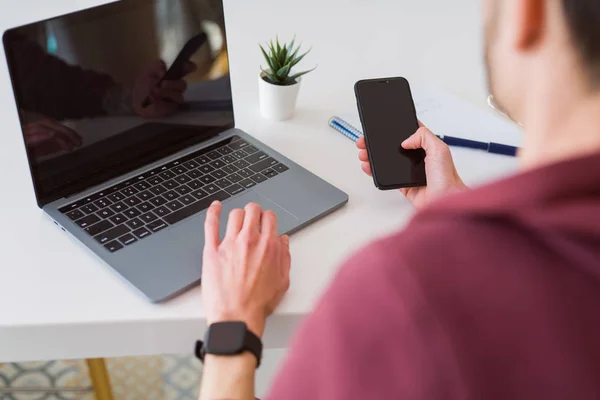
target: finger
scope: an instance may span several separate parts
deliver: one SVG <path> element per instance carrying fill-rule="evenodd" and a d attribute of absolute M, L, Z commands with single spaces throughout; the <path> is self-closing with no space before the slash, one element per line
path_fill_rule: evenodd
<path fill-rule="evenodd" d="M 160 101 L 165 101 L 177 104 L 180 104 L 184 102 L 184 97 L 181 92 L 173 91 L 166 89 L 155 88 L 153 91 L 153 95 Z"/>
<path fill-rule="evenodd" d="M 222 208 L 222 204 L 218 201 L 214 201 L 208 209 L 206 214 L 205 227 L 205 247 L 213 248 L 217 248 L 220 244 L 219 229 L 219 220 Z"/>
<path fill-rule="evenodd" d="M 264 237 L 268 237 L 277 236 L 277 216 L 273 211 L 267 210 L 262 213 L 261 222 L 261 232 Z"/>
<path fill-rule="evenodd" d="M 356 142 L 357 149 L 358 148 L 362 150 L 362 149 L 366 149 L 366 143 L 364 137 L 360 137 Z"/>
<path fill-rule="evenodd" d="M 368 154 L 366 150 L 361 150 L 358 156 L 360 161 L 364 162 L 368 162 L 369 160 Z"/>
<path fill-rule="evenodd" d="M 82 142 L 82 138 L 72 129 L 66 126 L 51 120 L 44 120 L 39 123 L 53 131 L 61 132 L 60 133 L 64 134 L 65 139 L 70 141 L 76 146 L 81 146 Z"/>
<path fill-rule="evenodd" d="M 194 63 L 190 61 L 187 61 L 184 67 L 183 72 L 184 75 L 182 76 L 185 76 L 197 70 L 197 65 Z"/>
<path fill-rule="evenodd" d="M 262 212 L 261 208 L 258 204 L 254 203 L 249 203 L 245 208 L 245 212 L 243 224 L 243 228 L 241 229 L 247 230 L 253 232 L 259 232 L 261 216 Z"/>
<path fill-rule="evenodd" d="M 282 270 L 284 277 L 289 279 L 289 275 L 291 266 L 291 255 L 289 245 L 289 235 L 283 235 L 280 237 L 281 245 L 281 253 L 282 261 L 281 259 Z"/>
<path fill-rule="evenodd" d="M 369 175 L 367 176 L 372 176 L 372 172 L 371 168 L 370 163 L 364 162 L 361 165 L 361 167 L 365 174 Z"/>
<path fill-rule="evenodd" d="M 438 138 L 427 128 L 419 128 L 417 132 L 403 142 L 402 145 L 403 148 L 408 150 L 413 149 L 423 149 L 427 152 L 434 150 L 441 145 L 445 146 L 445 144 Z"/>
<path fill-rule="evenodd" d="M 29 131 L 25 137 L 26 143 L 31 146 L 35 146 L 47 141 L 52 137 L 51 133 L 47 131 L 36 128 Z"/>
<path fill-rule="evenodd" d="M 419 119 L 418 121 L 418 126 L 421 128 L 426 128 L 426 127 Z"/>
<path fill-rule="evenodd" d="M 158 80 L 165 74 L 167 69 L 164 61 L 159 59 L 149 64 L 146 70 L 146 75 L 157 80 Z"/>
<path fill-rule="evenodd" d="M 408 195 L 410 189 L 408 188 L 401 188 L 400 191 L 405 197 Z"/>
<path fill-rule="evenodd" d="M 176 92 L 182 92 L 186 90 L 187 86 L 187 85 L 186 81 L 182 80 L 166 80 L 161 83 L 160 88 L 165 89 Z"/>
<path fill-rule="evenodd" d="M 241 230 L 244 222 L 244 218 L 245 212 L 241 209 L 235 209 L 230 212 L 228 220 L 226 233 L 226 237 L 233 238 L 237 236 Z"/>
<path fill-rule="evenodd" d="M 62 150 L 66 151 L 70 151 L 72 150 L 74 146 L 73 145 L 69 140 L 65 139 L 64 135 L 62 133 L 54 132 L 54 134 L 52 140 L 59 145 Z"/>

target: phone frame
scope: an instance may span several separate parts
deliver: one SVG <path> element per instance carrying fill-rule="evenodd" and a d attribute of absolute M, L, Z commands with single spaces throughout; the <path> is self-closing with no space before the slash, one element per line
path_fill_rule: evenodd
<path fill-rule="evenodd" d="M 354 90 L 357 103 L 358 112 L 363 130 L 363 136 L 365 139 L 368 154 L 372 154 L 369 141 L 369 137 L 365 126 L 361 104 L 360 91 L 360 86 L 364 84 L 376 83 L 381 84 L 385 84 L 394 81 L 401 81 L 405 82 L 408 88 L 410 98 L 410 102 L 417 122 L 417 130 L 419 125 L 411 89 L 410 85 L 407 79 L 403 77 L 391 77 L 387 78 L 382 78 L 366 79 L 357 81 L 354 86 Z M 422 182 L 388 185 L 381 184 L 377 179 L 376 169 L 372 158 L 369 156 L 369 161 L 371 168 L 373 180 L 376 187 L 380 190 L 390 190 L 415 187 L 422 187 L 427 185 L 426 180 Z"/>

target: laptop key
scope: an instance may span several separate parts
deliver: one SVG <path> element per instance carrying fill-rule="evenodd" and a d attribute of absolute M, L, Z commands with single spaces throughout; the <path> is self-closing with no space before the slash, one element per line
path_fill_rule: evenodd
<path fill-rule="evenodd" d="M 113 253 L 123 248 L 124 247 L 122 244 L 115 240 L 116 241 L 112 241 L 104 245 L 105 248 L 112 253 Z"/>
<path fill-rule="evenodd" d="M 134 218 L 127 222 L 126 221 L 126 225 L 130 227 L 132 229 L 136 229 L 145 225 L 144 224 L 139 218 Z"/>
<path fill-rule="evenodd" d="M 125 235 L 124 235 L 119 238 L 119 241 L 123 244 L 127 246 L 137 242 L 137 238 L 130 233 L 129 233 Z"/>
<path fill-rule="evenodd" d="M 223 155 L 227 155 L 233 152 L 233 151 L 230 147 L 226 146 L 224 146 L 217 149 L 218 152 Z"/>
<path fill-rule="evenodd" d="M 168 170 L 159 174 L 159 178 L 160 177 L 165 180 L 167 180 L 171 179 L 176 176 L 172 171 Z"/>
<path fill-rule="evenodd" d="M 76 220 L 83 217 L 85 214 L 79 210 L 74 210 L 70 212 L 69 212 L 66 214 L 68 218 L 69 218 L 72 220 Z"/>
<path fill-rule="evenodd" d="M 233 184 L 225 189 L 229 194 L 233 196 L 242 192 L 246 189 L 245 188 L 238 184 Z"/>
<path fill-rule="evenodd" d="M 203 185 L 203 183 L 198 180 L 194 180 L 192 181 L 187 183 L 187 187 L 188 186 L 193 190 L 201 188 Z"/>
<path fill-rule="evenodd" d="M 104 219 L 112 216 L 115 215 L 115 212 L 109 208 L 106 208 L 101 210 L 96 214 L 99 216 Z"/>
<path fill-rule="evenodd" d="M 107 243 L 131 231 L 125 224 L 117 226 L 102 233 L 93 237 L 102 244 Z"/>
<path fill-rule="evenodd" d="M 128 218 L 121 214 L 117 214 L 109 218 L 111 222 L 112 222 L 117 225 L 126 222 Z"/>
<path fill-rule="evenodd" d="M 141 211 L 134 207 L 127 209 L 125 212 L 124 210 L 124 215 L 125 215 L 129 218 L 134 218 L 140 215 L 141 215 Z"/>
<path fill-rule="evenodd" d="M 175 212 L 163 218 L 168 224 L 174 224 L 209 207 L 213 201 L 223 201 L 230 197 L 228 193 L 224 191 L 220 191 L 216 193 L 209 196 Z"/>
<path fill-rule="evenodd" d="M 191 160 L 182 164 L 183 166 L 189 170 L 191 170 L 199 167 L 199 164 L 196 162 L 192 160 Z"/>
<path fill-rule="evenodd" d="M 106 198 L 103 198 L 98 200 L 93 203 L 94 205 L 101 209 L 110 205 L 112 202 Z"/>
<path fill-rule="evenodd" d="M 169 202 L 166 205 L 166 207 L 170 209 L 172 211 L 176 211 L 184 207 L 182 203 L 176 200 Z"/>
<path fill-rule="evenodd" d="M 168 189 L 173 189 L 178 186 L 179 186 L 179 181 L 178 183 L 175 179 L 171 179 L 171 180 L 164 182 L 163 185 L 165 187 Z"/>
<path fill-rule="evenodd" d="M 129 207 L 122 202 L 118 202 L 109 207 L 117 213 L 125 211 Z"/>
<path fill-rule="evenodd" d="M 202 174 L 199 170 L 195 169 L 188 171 L 187 176 L 188 176 L 193 179 L 196 179 L 202 176 Z"/>
<path fill-rule="evenodd" d="M 201 199 L 209 195 L 206 191 L 202 190 L 198 190 L 191 193 L 191 195 L 195 197 L 197 199 Z M 218 192 L 218 189 L 217 190 Z"/>
<path fill-rule="evenodd" d="M 204 190 L 210 194 L 213 194 L 219 191 L 221 189 L 214 184 L 210 184 L 205 186 L 204 185 L 203 190 Z"/>
<path fill-rule="evenodd" d="M 269 178 L 267 178 L 263 175 L 259 173 L 254 175 L 249 179 L 251 179 L 257 183 L 260 183 L 265 181 Z"/>
<path fill-rule="evenodd" d="M 176 192 L 174 191 L 170 191 L 162 195 L 168 200 L 172 200 L 176 199 L 181 196 Z"/>
<path fill-rule="evenodd" d="M 160 206 L 166 203 L 167 201 L 164 197 L 160 196 L 159 196 L 152 198 L 149 202 L 155 206 Z"/>
<path fill-rule="evenodd" d="M 138 194 L 137 196 L 141 199 L 145 201 L 155 197 L 155 194 L 151 192 L 150 193 L 149 189 Z"/>
<path fill-rule="evenodd" d="M 157 232 L 167 227 L 168 225 L 163 221 L 159 219 L 147 225 L 147 229 L 148 228 L 153 232 Z"/>
<path fill-rule="evenodd" d="M 217 151 L 212 151 L 205 155 L 208 156 L 211 160 L 215 160 L 221 157 L 221 153 L 220 155 Z"/>
<path fill-rule="evenodd" d="M 178 182 L 180 183 L 178 184 L 184 184 L 192 180 L 193 179 L 186 175 L 180 175 L 173 179 Z"/>
<path fill-rule="evenodd" d="M 170 169 L 177 175 L 179 175 L 184 173 L 188 171 L 188 169 L 181 165 L 180 165 Z"/>
<path fill-rule="evenodd" d="M 114 203 L 122 200 L 126 197 L 121 194 L 122 193 L 117 192 L 107 196 L 108 199 Z"/>
<path fill-rule="evenodd" d="M 79 209 L 82 211 L 86 214 L 90 214 L 95 212 L 98 211 L 99 208 L 93 204 L 88 204 L 83 206 Z"/>
<path fill-rule="evenodd" d="M 235 166 L 240 169 L 246 168 L 247 167 L 251 164 L 244 160 L 239 160 L 232 164 Z"/>
<path fill-rule="evenodd" d="M 121 191 L 121 195 L 122 194 L 127 197 L 135 194 L 139 191 L 132 186 L 129 186 Z"/>
<path fill-rule="evenodd" d="M 245 179 L 239 182 L 239 184 L 245 188 L 248 189 L 256 185 L 257 184 L 253 181 L 249 179 Z"/>
<path fill-rule="evenodd" d="M 263 169 L 262 174 L 268 178 L 271 178 L 279 174 L 271 168 L 268 168 L 264 170 Z"/>
<path fill-rule="evenodd" d="M 146 237 L 151 235 L 151 232 L 147 229 L 144 227 L 137 229 L 132 232 L 138 239 L 142 239 Z"/>
<path fill-rule="evenodd" d="M 202 165 L 199 169 L 202 173 L 207 174 L 215 170 L 214 169 L 212 166 L 208 165 Z"/>
<path fill-rule="evenodd" d="M 251 145 L 244 148 L 244 151 L 249 154 L 252 154 L 258 151 L 259 150 L 255 147 Z"/>
<path fill-rule="evenodd" d="M 92 236 L 94 236 L 111 228 L 115 225 L 114 224 L 107 220 L 103 220 L 103 221 L 97 223 L 86 228 L 85 229 L 86 232 Z"/>
<path fill-rule="evenodd" d="M 204 176 L 200 178 L 200 181 L 205 184 L 209 184 L 215 182 L 216 180 L 217 179 L 210 175 L 204 175 Z"/>
<path fill-rule="evenodd" d="M 145 202 L 137 206 L 137 207 L 140 211 L 145 212 L 149 211 L 155 208 L 156 207 L 148 202 Z"/>
<path fill-rule="evenodd" d="M 190 193 L 192 190 L 189 186 L 185 185 L 183 185 L 179 187 L 174 190 L 181 195 L 184 195 Z"/>
<path fill-rule="evenodd" d="M 282 164 L 278 164 L 273 167 L 273 168 L 276 172 L 281 173 L 287 171 L 289 168 L 286 166 Z"/>
<path fill-rule="evenodd" d="M 196 201 L 195 197 L 194 197 L 190 194 L 186 194 L 178 199 L 178 201 L 179 201 L 185 205 L 188 205 Z"/>
<path fill-rule="evenodd" d="M 221 160 L 216 160 L 210 163 L 210 164 L 213 168 L 218 169 L 219 169 L 225 166 L 226 164 Z"/>
<path fill-rule="evenodd" d="M 215 184 L 221 188 L 225 188 L 231 185 L 231 183 L 229 180 L 225 179 L 220 179 L 215 182 Z"/>
<path fill-rule="evenodd" d="M 227 164 L 230 164 L 238 160 L 237 159 L 231 155 L 226 155 L 221 158 L 221 160 Z"/>
<path fill-rule="evenodd" d="M 95 214 L 91 214 L 89 215 L 84 217 L 74 222 L 82 228 L 85 228 L 94 224 L 102 220 Z"/>
<path fill-rule="evenodd" d="M 216 170 L 211 174 L 211 175 L 218 179 L 221 179 L 227 176 L 227 173 L 220 169 Z"/>
<path fill-rule="evenodd" d="M 268 158 L 268 155 L 265 153 L 261 151 L 259 152 L 257 152 L 245 158 L 245 160 L 251 164 L 257 163 L 258 162 L 264 159 Z"/>
<path fill-rule="evenodd" d="M 207 156 L 203 155 L 202 156 L 195 158 L 194 161 L 201 165 L 208 164 L 211 160 Z"/>
<path fill-rule="evenodd" d="M 227 165 L 221 169 L 228 174 L 234 173 L 238 171 L 239 170 L 236 166 L 232 165 Z"/>
<path fill-rule="evenodd" d="M 237 173 L 244 178 L 248 178 L 255 174 L 251 171 L 247 169 L 244 169 L 237 171 Z"/>
<path fill-rule="evenodd" d="M 228 176 L 227 177 L 228 180 L 234 183 L 236 183 L 242 180 L 243 179 L 239 174 L 235 173 L 232 174 Z"/>
<path fill-rule="evenodd" d="M 155 220 L 159 218 L 152 212 L 148 212 L 140 216 L 140 219 L 145 222 L 148 223 L 155 221 Z"/>
<path fill-rule="evenodd" d="M 232 156 L 238 160 L 245 158 L 245 157 L 249 155 L 242 150 L 235 151 L 237 152 L 232 153 Z"/>
<path fill-rule="evenodd" d="M 157 215 L 161 217 L 170 213 L 172 212 L 165 206 L 161 206 L 157 208 L 152 211 Z"/>
<path fill-rule="evenodd" d="M 257 163 L 250 166 L 249 169 L 257 173 L 263 170 L 276 164 L 277 164 L 277 161 L 272 158 L 268 158 L 263 160 Z"/>
<path fill-rule="evenodd" d="M 164 180 L 159 176 L 155 176 L 147 180 L 147 182 L 154 186 L 155 185 L 157 185 L 163 182 Z"/>
<path fill-rule="evenodd" d="M 248 143 L 242 140 L 238 140 L 238 141 L 229 144 L 229 147 L 233 149 L 234 150 L 238 150 L 250 145 Z"/>
<path fill-rule="evenodd" d="M 129 206 L 135 206 L 143 202 L 138 198 L 135 195 L 125 199 L 124 203 L 128 205 Z"/>
<path fill-rule="evenodd" d="M 140 182 L 133 185 L 133 186 L 140 191 L 143 191 L 148 189 L 152 186 L 146 182 Z"/>
<path fill-rule="evenodd" d="M 151 188 L 150 189 L 151 192 L 156 195 L 160 195 L 166 192 L 167 190 L 164 186 L 160 185 L 158 185 Z"/>

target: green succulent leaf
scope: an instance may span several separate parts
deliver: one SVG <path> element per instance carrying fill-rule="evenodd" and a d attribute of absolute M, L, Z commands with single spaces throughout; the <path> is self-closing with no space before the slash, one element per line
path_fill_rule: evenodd
<path fill-rule="evenodd" d="M 282 80 L 285 80 L 288 76 L 291 68 L 291 64 L 287 64 L 277 71 L 276 75 Z"/>
<path fill-rule="evenodd" d="M 259 46 L 266 61 L 270 69 L 273 70 L 274 68 L 272 64 L 272 60 L 271 59 L 265 50 L 262 45 L 259 44 Z"/>
<path fill-rule="evenodd" d="M 291 70 L 311 51 L 310 49 L 303 54 L 299 55 L 302 43 L 296 47 L 296 36 L 290 42 L 281 44 L 277 35 L 275 39 L 268 41 L 264 46 L 259 44 L 259 46 L 269 68 L 268 71 L 261 68 L 264 74 L 265 81 L 278 85 L 291 85 L 296 83 L 296 79 L 312 71 L 316 68 L 298 73 L 290 76 Z"/>
<path fill-rule="evenodd" d="M 289 78 L 295 81 L 296 81 L 296 79 L 300 77 L 313 71 L 316 69 L 316 65 L 315 67 L 309 70 L 308 70 L 301 72 L 295 74 L 290 76 Z"/>
<path fill-rule="evenodd" d="M 304 53 L 300 56 L 294 59 L 292 62 L 291 66 L 293 67 L 299 63 L 312 49 L 310 49 Z"/>

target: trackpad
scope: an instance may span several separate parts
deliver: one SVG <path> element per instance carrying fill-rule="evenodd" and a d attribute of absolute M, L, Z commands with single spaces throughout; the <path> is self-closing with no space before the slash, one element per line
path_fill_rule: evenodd
<path fill-rule="evenodd" d="M 229 213 L 235 208 L 243 209 L 248 203 L 256 203 L 264 210 L 270 210 L 276 213 L 278 220 L 278 233 L 281 235 L 286 233 L 295 228 L 298 223 L 298 219 L 293 215 L 281 207 L 264 196 L 256 192 L 251 190 L 238 197 L 224 202 L 220 222 L 220 230 L 221 238 L 223 238 L 226 230 Z"/>

